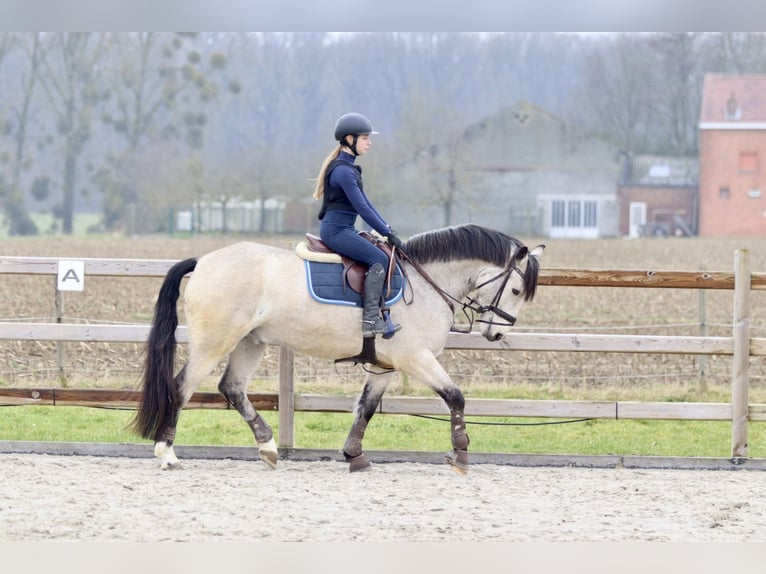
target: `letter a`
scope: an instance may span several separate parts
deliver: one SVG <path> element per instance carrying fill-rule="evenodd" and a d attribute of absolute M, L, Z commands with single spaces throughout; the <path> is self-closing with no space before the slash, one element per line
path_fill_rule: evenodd
<path fill-rule="evenodd" d="M 77 282 L 78 283 L 82 282 L 74 269 L 68 269 L 65 274 L 61 279 L 62 283 L 67 281 L 71 279 Z"/>

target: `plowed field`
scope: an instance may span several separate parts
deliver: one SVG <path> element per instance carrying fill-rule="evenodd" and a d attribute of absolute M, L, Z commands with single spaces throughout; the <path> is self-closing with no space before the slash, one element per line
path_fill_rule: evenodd
<path fill-rule="evenodd" d="M 444 352 L 443 363 L 468 394 L 521 389 L 546 392 L 546 396 L 619 392 L 622 399 L 649 391 L 667 398 L 682 398 L 698 388 L 702 368 L 709 388 L 726 388 L 730 383 L 731 361 L 726 357 L 709 357 L 702 363 L 694 356 L 590 353 L 553 353 L 533 352 L 497 353 L 453 350 Z M 731 335 L 733 292 L 667 289 L 540 287 L 536 299 L 525 307 L 517 325 L 518 330 L 620 334 L 700 335 L 703 327 L 710 336 Z M 748 249 L 753 272 L 766 272 L 766 240 L 711 240 L 674 238 L 627 240 L 542 240 L 547 244 L 543 268 L 733 271 L 735 249 Z M 72 343 L 0 341 L 0 386 L 50 386 L 135 388 L 140 375 L 141 345 L 120 343 Z M 239 240 L 256 240 L 291 248 L 301 237 L 211 237 L 175 238 L 156 236 L 141 238 L 108 237 L 90 238 L 32 238 L 3 240 L 0 255 L 87 258 L 179 259 L 199 255 Z M 63 321 L 89 323 L 149 323 L 161 279 L 86 277 L 85 291 L 63 293 Z M 55 277 L 0 275 L 0 321 L 55 321 Z M 363 375 L 357 367 L 297 356 L 296 391 L 303 392 L 350 388 L 355 393 Z M 250 390 L 254 392 L 277 392 L 276 349 L 268 353 Z M 766 293 L 752 291 L 752 336 L 766 336 Z M 762 359 L 752 359 L 751 374 L 754 389 L 766 384 L 766 366 Z M 403 379 L 389 393 L 421 392 L 420 388 Z M 530 247 L 542 241 L 525 239 Z M 212 389 L 217 375 L 209 381 Z"/>

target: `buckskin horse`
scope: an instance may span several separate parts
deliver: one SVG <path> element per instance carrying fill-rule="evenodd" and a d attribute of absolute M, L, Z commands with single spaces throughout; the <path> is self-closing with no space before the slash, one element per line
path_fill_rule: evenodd
<path fill-rule="evenodd" d="M 179 414 L 199 384 L 223 361 L 229 358 L 217 388 L 251 428 L 261 458 L 270 468 L 276 468 L 278 453 L 271 428 L 247 398 L 247 387 L 257 365 L 268 345 L 285 345 L 296 352 L 320 358 L 363 362 L 368 375 L 354 408 L 354 420 L 342 450 L 351 472 L 365 470 L 370 466 L 362 447 L 365 431 L 394 372 L 399 371 L 426 385 L 444 400 L 449 411 L 452 453 L 446 458 L 458 473 L 467 473 L 469 437 L 466 431 L 463 393 L 437 360 L 454 325 L 456 303 L 479 325 L 484 338 L 496 342 L 513 326 L 524 303 L 535 296 L 544 244 L 530 250 L 514 236 L 472 224 L 422 232 L 405 242 L 400 264 L 404 277 L 404 294 L 390 308 L 390 319 L 403 327 L 392 338 L 361 339 L 361 308 L 353 305 L 335 305 L 317 301 L 307 287 L 306 263 L 295 251 L 253 242 L 239 242 L 199 257 L 179 261 L 169 269 L 159 292 L 147 345 L 139 406 L 131 425 L 143 438 L 155 440 L 154 451 L 164 470 L 179 465 L 173 446 Z M 184 307 L 189 338 L 187 363 L 174 375 L 178 300 L 183 277 L 192 272 L 184 291 Z"/>

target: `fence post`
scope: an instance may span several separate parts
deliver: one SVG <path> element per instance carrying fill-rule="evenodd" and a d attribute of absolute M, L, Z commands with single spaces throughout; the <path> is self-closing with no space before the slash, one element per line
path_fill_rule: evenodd
<path fill-rule="evenodd" d="M 749 358 L 750 336 L 750 307 L 751 273 L 749 255 L 749 251 L 745 249 L 739 249 L 735 251 L 734 271 L 735 281 L 734 290 L 733 335 L 732 401 L 731 457 L 736 458 L 748 457 L 748 442 L 747 429 L 749 410 Z"/>
<path fill-rule="evenodd" d="M 279 448 L 292 448 L 294 443 L 294 352 L 289 348 L 280 344 L 279 351 L 279 391 L 278 395 L 279 415 L 278 444 Z"/>
<path fill-rule="evenodd" d="M 59 379 L 59 382 L 63 389 L 68 387 L 64 366 L 64 342 L 56 340 L 55 343 L 56 355 Z M 56 323 L 61 325 L 64 315 L 64 304 L 63 293 L 58 287 L 57 278 L 54 284 L 55 288 L 55 303 Z"/>
<path fill-rule="evenodd" d="M 707 337 L 708 333 L 706 318 L 706 289 L 698 289 L 698 312 L 699 324 L 698 333 L 700 337 Z M 706 378 L 707 366 L 707 355 L 701 355 L 697 357 L 699 392 L 704 395 L 708 392 L 708 387 Z"/>

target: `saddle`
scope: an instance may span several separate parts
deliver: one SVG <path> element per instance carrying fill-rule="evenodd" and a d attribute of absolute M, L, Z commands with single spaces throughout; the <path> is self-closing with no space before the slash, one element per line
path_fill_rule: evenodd
<path fill-rule="evenodd" d="M 306 243 L 301 243 L 295 248 L 298 255 L 306 260 L 331 263 L 343 263 L 343 279 L 356 293 L 363 294 L 365 275 L 368 269 L 368 265 L 339 254 L 330 249 L 319 237 L 310 233 L 306 233 Z M 386 253 L 390 261 L 392 254 L 392 250 L 389 244 L 378 239 L 368 232 L 362 230 L 358 234 Z"/>
<path fill-rule="evenodd" d="M 364 263 L 356 261 L 335 252 L 330 248 L 317 236 L 306 232 L 306 242 L 299 242 L 295 250 L 297 255 L 306 261 L 307 268 L 310 262 L 321 263 L 342 264 L 342 280 L 344 285 L 348 285 L 359 296 L 363 295 L 365 276 L 369 266 Z M 363 341 L 363 346 L 361 352 L 355 356 L 338 359 L 334 362 L 370 363 L 388 369 L 392 366 L 382 364 L 377 357 L 374 337 L 365 337 Z M 386 253 L 389 259 L 389 267 L 387 275 L 387 284 L 390 292 L 394 275 L 394 270 L 397 266 L 392 255 L 392 248 L 388 243 L 380 240 L 368 232 L 360 230 L 359 235 L 367 240 Z"/>

